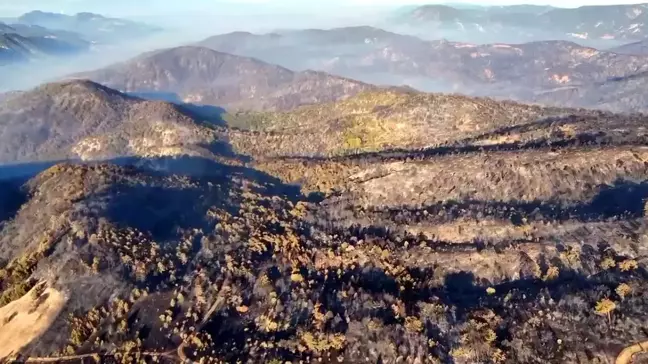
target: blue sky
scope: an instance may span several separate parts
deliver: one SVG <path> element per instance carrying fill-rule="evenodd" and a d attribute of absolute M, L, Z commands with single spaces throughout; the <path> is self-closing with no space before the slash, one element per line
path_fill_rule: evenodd
<path fill-rule="evenodd" d="M 7 16 L 12 16 L 35 9 L 58 12 L 73 13 L 80 11 L 91 11 L 104 13 L 112 15 L 134 16 L 170 14 L 179 11 L 198 11 L 212 13 L 255 11 L 279 11 L 279 9 L 290 9 L 294 11 L 306 12 L 315 8 L 330 8 L 334 6 L 357 6 L 378 8 L 393 7 L 411 4 L 417 4 L 440 3 L 440 1 L 420 0 L 329 0 L 323 1 L 301 0 L 161 0 L 0 0 L 0 17 Z M 545 4 L 564 7 L 575 7 L 583 5 L 600 5 L 614 3 L 625 3 L 620 1 L 590 0 L 566 0 L 562 1 L 554 0 L 528 0 L 524 3 Z M 493 0 L 489 1 L 467 1 L 473 3 L 491 5 L 505 5 L 519 3 L 519 1 L 509 0 Z"/>

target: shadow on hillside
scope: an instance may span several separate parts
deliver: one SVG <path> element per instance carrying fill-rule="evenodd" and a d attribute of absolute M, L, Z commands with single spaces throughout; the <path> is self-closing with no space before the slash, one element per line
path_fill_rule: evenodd
<path fill-rule="evenodd" d="M 569 205 L 551 201 L 522 202 L 512 201 L 508 202 L 471 200 L 453 201 L 426 206 L 422 208 L 392 208 L 385 210 L 375 210 L 375 212 L 385 214 L 399 223 L 415 223 L 426 220 L 428 216 L 448 221 L 469 216 L 486 216 L 498 219 L 509 220 L 516 225 L 522 225 L 525 218 L 529 220 L 542 221 L 563 221 L 568 220 L 591 221 L 616 217 L 623 218 L 638 218 L 644 216 L 644 205 L 648 197 L 648 180 L 640 183 L 631 181 L 617 180 L 614 184 L 598 186 L 596 195 L 589 201 Z"/>
<path fill-rule="evenodd" d="M 0 165 L 0 222 L 10 219 L 16 214 L 19 209 L 26 201 L 28 197 L 26 192 L 22 187 L 23 184 L 42 171 L 60 162 L 52 161 L 50 162 L 39 162 L 19 164 L 4 165 Z"/>
<path fill-rule="evenodd" d="M 25 182 L 44 170 L 58 163 L 82 164 L 86 165 L 109 164 L 124 166 L 138 175 L 143 175 L 146 179 L 144 183 L 125 174 L 121 180 L 129 181 L 110 184 L 109 188 L 104 194 L 107 202 L 101 209 L 107 219 L 121 225 L 134 227 L 144 231 L 150 231 L 156 239 L 167 239 L 179 229 L 198 228 L 209 228 L 205 223 L 206 210 L 213 206 L 218 206 L 234 215 L 240 211 L 239 201 L 243 191 L 241 185 L 244 180 L 248 191 L 267 197 L 278 196 L 294 202 L 305 198 L 297 185 L 287 185 L 280 180 L 266 173 L 243 166 L 230 166 L 207 158 L 183 156 L 151 158 L 123 157 L 105 161 L 84 162 L 75 160 L 41 163 L 31 163 L 0 167 L 0 188 L 0 218 L 4 220 L 14 215 L 27 198 L 19 187 Z M 175 181 L 180 180 L 187 176 L 185 185 L 181 183 L 171 184 L 168 180 Z"/>
<path fill-rule="evenodd" d="M 32 162 L 24 163 L 20 163 L 0 165 L 0 181 L 24 182 L 46 169 L 63 161 L 57 161 Z"/>
<path fill-rule="evenodd" d="M 209 182 L 220 182 L 223 178 L 230 179 L 246 179 L 253 183 L 251 185 L 261 186 L 263 190 L 293 201 L 300 198 L 301 194 L 299 186 L 286 184 L 278 178 L 264 172 L 249 167 L 224 164 L 208 158 L 188 156 L 183 156 L 179 157 L 151 157 L 147 158 L 135 157 L 128 157 L 118 158 L 105 162 L 92 162 L 95 163 L 111 163 L 126 166 L 133 166 L 140 170 L 146 171 L 161 176 L 183 175 Z"/>
<path fill-rule="evenodd" d="M 150 91 L 146 92 L 134 92 L 128 93 L 128 95 L 137 97 L 148 100 L 163 101 L 172 103 L 178 105 L 188 113 L 197 119 L 208 123 L 215 126 L 225 126 L 228 124 L 223 120 L 223 115 L 226 114 L 226 110 L 220 107 L 209 105 L 203 105 L 185 102 L 175 93 L 158 91 L 160 92 Z"/>
<path fill-rule="evenodd" d="M 160 183 L 133 184 L 119 185 L 107 192 L 110 202 L 106 210 L 106 216 L 109 220 L 119 224 L 150 232 L 155 239 L 164 240 L 173 237 L 181 229 L 211 229 L 213 224 L 206 219 L 207 210 L 216 206 L 234 215 L 239 213 L 243 189 L 240 185 L 245 181 L 250 191 L 266 197 L 278 196 L 291 201 L 296 201 L 303 198 L 298 186 L 285 184 L 278 179 L 265 173 L 247 167 L 226 165 L 206 158 L 194 157 L 160 157 L 158 158 L 120 158 L 109 162 L 116 164 L 132 167 L 137 171 L 149 176 L 161 178 L 161 183 L 167 178 L 190 177 L 187 181 L 179 186 Z"/>
<path fill-rule="evenodd" d="M 602 133 L 595 134 L 580 134 L 573 138 L 567 139 L 554 139 L 542 138 L 527 142 L 502 143 L 491 145 L 469 145 L 470 141 L 461 141 L 456 144 L 423 149 L 393 149 L 374 152 L 363 152 L 331 157 L 280 156 L 274 159 L 299 162 L 324 162 L 328 161 L 341 162 L 361 162 L 368 163 L 392 160 L 403 160 L 416 159 L 420 160 L 435 157 L 476 153 L 503 152 L 528 151 L 528 150 L 545 151 L 574 147 L 630 146 L 645 146 L 648 142 L 648 137 L 633 135 L 629 135 L 627 139 L 614 139 Z"/>
<path fill-rule="evenodd" d="M 215 155 L 232 159 L 239 161 L 239 162 L 248 163 L 252 161 L 252 157 L 245 155 L 236 153 L 232 148 L 231 144 L 226 140 L 218 140 L 206 145 L 202 143 L 200 146 L 208 150 Z"/>
<path fill-rule="evenodd" d="M 447 274 L 443 279 L 443 285 L 436 285 L 435 281 L 428 285 L 430 277 L 434 276 L 433 268 L 408 267 L 407 271 L 414 281 L 420 283 L 411 285 L 407 289 L 402 289 L 403 284 L 399 283 L 396 278 L 377 267 L 347 268 L 341 274 L 330 276 L 325 280 L 320 277 L 308 277 L 333 290 L 350 284 L 370 293 L 379 295 L 386 294 L 401 298 L 405 302 L 430 302 L 437 298 L 446 305 L 457 308 L 458 319 L 478 307 L 493 307 L 496 311 L 506 309 L 503 299 L 508 294 L 515 292 L 511 297 L 514 303 L 536 303 L 539 295 L 546 293 L 557 301 L 570 294 L 582 294 L 595 296 L 589 302 L 595 302 L 606 292 L 598 290 L 601 286 L 607 286 L 613 290 L 629 276 L 637 276 L 647 277 L 648 273 L 643 268 L 632 272 L 622 272 L 618 270 L 605 271 L 590 275 L 575 271 L 561 265 L 559 275 L 555 280 L 545 281 L 520 272 L 522 278 L 494 284 L 486 280 L 479 279 L 471 272 L 461 271 Z M 487 286 L 495 288 L 495 294 L 490 295 L 486 291 Z M 590 254 L 598 255 L 594 248 Z M 583 259 L 597 258 L 594 256 Z"/>
<path fill-rule="evenodd" d="M 643 79 L 647 79 L 648 77 L 648 71 L 642 71 L 644 72 L 640 72 L 624 76 L 617 76 L 609 77 L 604 81 L 595 83 L 596 86 L 599 86 L 611 83 L 615 83 L 636 80 Z"/>
<path fill-rule="evenodd" d="M 324 309 L 331 311 L 335 314 L 344 315 L 344 307 L 338 307 L 335 303 L 335 292 L 342 287 L 352 286 L 360 291 L 379 296 L 390 295 L 410 304 L 412 309 L 417 309 L 417 303 L 440 301 L 445 305 L 456 308 L 456 320 L 461 321 L 465 320 L 465 315 L 478 308 L 490 307 L 498 314 L 512 306 L 528 304 L 537 305 L 539 296 L 548 295 L 557 302 L 569 295 L 586 296 L 588 302 L 595 302 L 607 294 L 603 287 L 608 287 L 612 291 L 630 276 L 648 276 L 644 269 L 639 269 L 633 272 L 622 272 L 618 270 L 604 271 L 589 275 L 585 273 L 575 271 L 559 264 L 560 272 L 556 279 L 547 281 L 533 277 L 521 270 L 519 279 L 511 280 L 495 283 L 477 278 L 472 272 L 460 271 L 444 275 L 442 284 L 431 278 L 435 276 L 435 268 L 408 267 L 407 272 L 413 281 L 409 284 L 404 284 L 391 274 L 387 274 L 382 268 L 374 267 L 370 264 L 364 267 L 348 268 L 342 270 L 340 274 L 326 277 L 315 275 L 307 277 L 317 285 L 325 288 L 320 294 L 320 301 L 325 305 Z M 368 316 L 380 316 L 387 323 L 393 320 L 393 311 L 373 306 L 371 298 L 364 295 L 365 305 L 359 297 L 357 305 L 362 305 Z M 598 259 L 600 253 L 593 249 L 589 256 L 581 259 Z M 486 290 L 489 286 L 495 288 L 495 294 L 488 294 Z M 510 303 L 504 300 L 509 295 Z"/>
<path fill-rule="evenodd" d="M 581 142 L 596 142 L 609 144 L 625 142 L 620 136 L 616 134 L 617 140 L 611 140 L 612 136 L 605 134 L 608 130 L 620 132 L 618 129 L 625 129 L 644 126 L 645 120 L 645 116 L 638 114 L 628 114 L 623 117 L 618 117 L 618 115 L 611 116 L 609 112 L 596 110 L 587 110 L 585 114 L 568 115 L 545 118 L 527 123 L 509 126 L 500 128 L 469 138 L 461 140 L 458 144 L 468 144 L 480 140 L 496 137 L 507 136 L 511 134 L 521 134 L 536 131 L 541 131 L 548 135 L 553 134 L 553 138 L 566 138 L 566 135 L 561 131 L 559 127 L 567 125 L 587 124 L 583 132 L 590 131 L 586 134 L 582 133 L 576 137 L 581 138 Z M 627 132 L 625 136 L 633 136 L 631 132 Z"/>
<path fill-rule="evenodd" d="M 0 227 L 3 221 L 10 219 L 16 214 L 22 204 L 26 203 L 27 195 L 21 188 L 22 181 L 18 180 L 0 180 Z"/>
<path fill-rule="evenodd" d="M 202 183 L 198 186 L 177 188 L 177 187 L 135 184 L 112 186 L 111 190 L 105 193 L 105 197 L 108 202 L 102 214 L 107 220 L 125 228 L 134 228 L 140 231 L 149 233 L 157 241 L 164 241 L 179 235 L 180 230 L 193 229 L 203 229 L 208 227 L 205 218 L 207 210 L 216 202 L 212 195 L 218 193 L 207 189 Z M 219 185 L 226 188 L 227 184 L 224 182 Z"/>
<path fill-rule="evenodd" d="M 418 159 L 472 153 L 532 150 L 543 150 L 576 147 L 628 146 L 644 146 L 648 144 L 648 137 L 642 134 L 633 132 L 632 128 L 642 126 L 645 122 L 645 117 L 640 114 L 629 114 L 622 118 L 606 118 L 607 113 L 603 111 L 588 110 L 586 114 L 559 116 L 540 119 L 527 123 L 500 128 L 472 137 L 460 140 L 450 144 L 420 149 L 394 148 L 379 151 L 365 152 L 328 157 L 290 156 L 280 156 L 275 159 L 302 161 L 334 161 L 338 162 L 355 161 L 371 162 L 389 160 Z M 512 142 L 487 145 L 477 145 L 473 143 L 512 134 L 521 134 L 534 131 L 541 131 L 543 136 L 523 142 Z M 561 125 L 583 124 L 584 123 L 599 123 L 601 128 L 593 127 L 573 136 L 567 135 L 559 129 Z M 605 130 L 615 130 L 614 134 L 608 134 Z M 624 129 L 630 130 L 623 133 Z"/>

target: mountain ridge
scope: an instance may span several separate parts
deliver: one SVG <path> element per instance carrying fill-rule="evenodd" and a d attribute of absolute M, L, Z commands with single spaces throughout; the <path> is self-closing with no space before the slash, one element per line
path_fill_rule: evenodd
<path fill-rule="evenodd" d="M 474 32 L 490 30 L 500 32 L 507 29 L 512 30 L 518 29 L 523 32 L 538 32 L 552 34 L 563 38 L 611 40 L 618 39 L 641 39 L 647 35 L 645 26 L 648 15 L 648 4 L 625 4 L 623 5 L 588 5 L 575 8 L 550 8 L 537 13 L 530 11 L 508 11 L 508 7 L 490 7 L 475 9 L 458 9 L 445 5 L 427 5 L 412 10 L 401 18 L 403 22 L 443 29 L 450 29 L 462 32 L 470 31 Z"/>
<path fill-rule="evenodd" d="M 31 25 L 36 25 L 51 29 L 69 31 L 81 34 L 86 39 L 93 42 L 106 43 L 148 35 L 161 29 L 137 22 L 124 19 L 106 17 L 99 14 L 84 12 L 71 15 L 36 10 L 24 14 L 15 19 L 16 23 Z"/>
<path fill-rule="evenodd" d="M 81 74 L 75 77 L 89 78 L 112 87 L 129 92 L 171 93 L 177 95 L 178 99 L 187 102 L 216 105 L 220 107 L 239 109 L 285 109 L 308 103 L 314 103 L 342 98 L 359 91 L 376 87 L 367 84 L 314 71 L 296 72 L 252 58 L 237 56 L 201 47 L 185 46 L 146 53 L 129 61 L 100 70 Z"/>
<path fill-rule="evenodd" d="M 0 114 L 4 122 L 0 135 L 4 142 L 0 157 L 1 161 L 53 160 L 70 158 L 97 159 L 128 155 L 145 155 L 189 153 L 207 153 L 209 150 L 191 152 L 192 145 L 207 147 L 214 141 L 213 131 L 207 122 L 195 119 L 196 115 L 180 106 L 160 101 L 148 101 L 128 95 L 87 80 L 75 80 L 43 85 L 30 91 L 7 97 L 0 104 Z"/>
<path fill-rule="evenodd" d="M 356 27 L 317 31 L 317 36 L 309 37 L 308 32 L 290 31 L 279 34 L 227 34 L 208 38 L 199 44 L 218 50 L 223 50 L 240 55 L 253 57 L 294 69 L 314 68 L 345 77 L 353 77 L 364 82 L 398 85 L 405 84 L 420 90 L 430 92 L 459 92 L 475 96 L 485 96 L 501 98 L 512 98 L 522 102 L 544 102 L 561 107 L 561 99 L 538 99 L 536 95 L 556 88 L 593 84 L 642 72 L 648 62 L 645 55 L 629 55 L 600 50 L 564 40 L 527 42 L 518 44 L 496 43 L 484 45 L 443 40 L 427 41 L 415 37 L 396 34 L 369 27 Z M 595 96 L 570 101 L 562 106 L 593 107 L 607 107 L 598 103 Z M 646 111 L 648 100 L 640 103 L 629 103 L 623 111 Z M 619 88 L 617 94 L 629 91 Z M 349 37 L 343 36 L 351 31 Z"/>

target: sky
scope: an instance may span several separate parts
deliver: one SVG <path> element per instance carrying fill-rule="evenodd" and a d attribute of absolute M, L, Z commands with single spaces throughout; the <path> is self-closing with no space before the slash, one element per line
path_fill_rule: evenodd
<path fill-rule="evenodd" d="M 73 13 L 81 11 L 92 11 L 114 16 L 127 16 L 134 17 L 153 16 L 178 12 L 186 13 L 196 11 L 211 13 L 233 13 L 247 11 L 267 12 L 280 11 L 309 12 L 327 8 L 356 6 L 363 7 L 367 12 L 371 9 L 380 10 L 390 7 L 409 5 L 438 3 L 442 1 L 426 0 L 328 0 L 324 1 L 306 0 L 163 0 L 0 0 L 0 17 L 11 17 L 35 9 L 54 12 Z M 628 3 L 623 1 L 607 0 L 526 0 L 525 3 L 532 4 L 550 5 L 564 7 L 577 7 L 583 5 L 598 5 Z M 465 2 L 486 5 L 507 5 L 519 3 L 519 1 L 511 0 L 465 1 L 458 0 L 453 2 Z"/>

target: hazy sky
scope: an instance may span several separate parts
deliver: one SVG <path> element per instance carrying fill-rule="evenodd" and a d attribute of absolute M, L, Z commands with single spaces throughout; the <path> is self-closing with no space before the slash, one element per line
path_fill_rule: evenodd
<path fill-rule="evenodd" d="M 323 1 L 301 0 L 141 0 L 0 0 L 0 17 L 7 16 L 13 16 L 34 9 L 58 12 L 72 13 L 80 11 L 93 11 L 118 16 L 139 16 L 168 14 L 178 11 L 188 12 L 199 11 L 210 13 L 226 13 L 242 11 L 269 11 L 282 9 L 304 12 L 314 8 L 329 8 L 335 6 L 357 6 L 381 8 L 401 6 L 411 4 L 441 3 L 443 1 L 425 0 L 329 0 Z M 537 4 L 547 4 L 564 7 L 575 7 L 588 4 L 597 5 L 616 3 L 628 3 L 623 1 L 587 0 L 528 0 L 524 3 Z M 463 1 L 459 0 L 451 2 L 464 2 L 488 5 L 503 5 L 519 3 L 521 1 L 507 0 L 473 1 Z"/>

